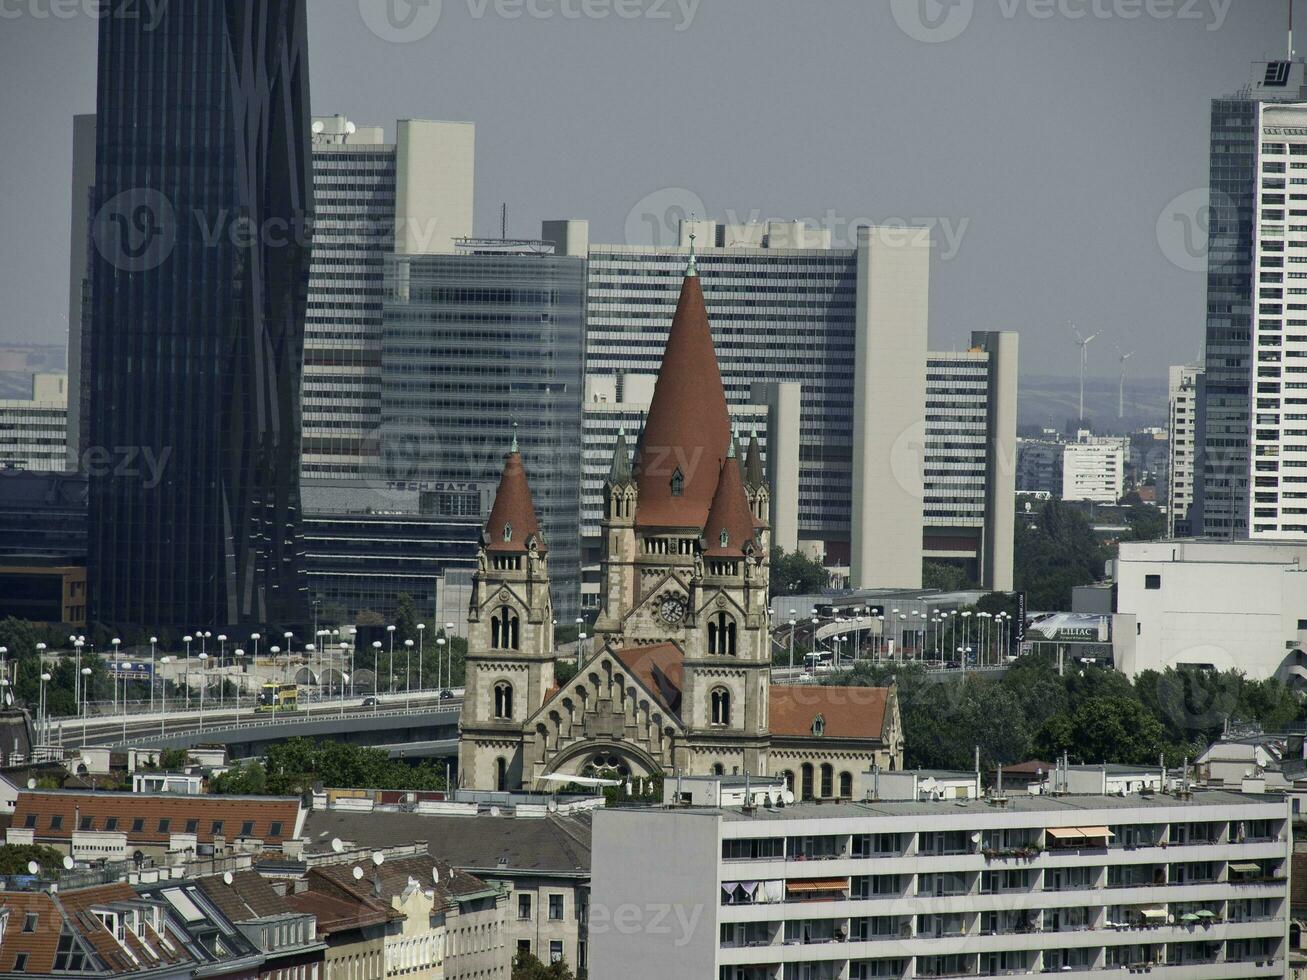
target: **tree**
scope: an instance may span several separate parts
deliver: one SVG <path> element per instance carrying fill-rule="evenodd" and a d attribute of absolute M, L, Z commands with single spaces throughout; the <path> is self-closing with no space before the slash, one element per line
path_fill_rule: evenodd
<path fill-rule="evenodd" d="M 413 597 L 407 592 L 398 594 L 394 617 L 395 633 L 395 642 L 397 647 L 401 646 L 405 640 L 413 640 L 416 644 L 417 634 L 418 613 Z"/>
<path fill-rule="evenodd" d="M 1094 583 L 1102 578 L 1106 553 L 1083 514 L 1059 500 L 1049 500 L 1035 515 L 1018 515 L 1014 547 L 1016 589 L 1027 593 L 1029 608 L 1047 610 L 1069 609 L 1071 600 L 1071 591 L 1074 586 Z"/>
<path fill-rule="evenodd" d="M 830 587 L 830 573 L 823 565 L 798 551 L 788 553 L 776 546 L 771 552 L 770 569 L 771 596 L 818 594 Z"/>
<path fill-rule="evenodd" d="M 945 592 L 951 592 L 960 591 L 969 587 L 970 583 L 969 577 L 964 569 L 959 566 L 943 562 L 925 560 L 922 567 L 922 582 L 923 588 L 939 590 Z"/>
<path fill-rule="evenodd" d="M 40 867 L 40 874 L 57 878 L 62 870 L 63 853 L 52 847 L 41 845 L 2 845 L 0 849 L 0 875 L 29 875 L 29 863 L 35 861 Z"/>
<path fill-rule="evenodd" d="M 1165 534 L 1165 518 L 1160 509 L 1152 505 L 1136 502 L 1126 511 L 1126 521 L 1130 528 L 1129 534 L 1123 536 L 1121 540 L 1146 541 L 1157 540 Z"/>
<path fill-rule="evenodd" d="M 515 957 L 512 965 L 511 980 L 575 980 L 575 975 L 563 960 L 559 960 L 547 966 L 530 953 L 519 951 Z"/>
<path fill-rule="evenodd" d="M 1141 702 L 1130 697 L 1110 695 L 1091 698 L 1078 706 L 1071 716 L 1060 715 L 1046 722 L 1035 739 L 1036 753 L 1044 758 L 1053 759 L 1065 752 L 1074 760 L 1091 764 L 1102 762 L 1140 765 L 1155 763 L 1163 752 L 1165 731 L 1162 724 Z"/>

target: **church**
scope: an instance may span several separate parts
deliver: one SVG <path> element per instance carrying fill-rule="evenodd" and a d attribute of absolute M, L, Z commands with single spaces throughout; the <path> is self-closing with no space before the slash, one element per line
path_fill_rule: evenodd
<path fill-rule="evenodd" d="M 742 451 L 732 427 L 692 248 L 645 426 L 632 453 L 624 435 L 619 438 L 605 485 L 601 605 L 594 628 L 594 649 L 565 684 L 556 679 L 547 543 L 538 522 L 523 460 L 514 439 L 483 536 L 469 606 L 466 690 L 460 726 L 459 781 L 463 789 L 547 791 L 569 775 L 784 775 L 796 800 L 860 798 L 869 790 L 873 766 L 888 771 L 902 766 L 903 741 L 896 691 L 889 688 L 773 684 L 769 567 L 769 492 L 756 436 Z"/>

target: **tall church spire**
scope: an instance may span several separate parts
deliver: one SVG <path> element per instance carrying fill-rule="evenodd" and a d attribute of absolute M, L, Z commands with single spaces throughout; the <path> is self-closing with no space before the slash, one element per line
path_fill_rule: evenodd
<path fill-rule="evenodd" d="M 495 498 L 485 530 L 487 551 L 496 552 L 512 552 L 525 553 L 533 535 L 540 553 L 547 551 L 536 513 L 525 470 L 514 433 L 512 445 L 507 455 Z"/>
<path fill-rule="evenodd" d="M 732 446 L 727 458 L 723 463 L 709 513 L 704 528 L 705 556 L 740 556 L 755 537 L 755 525 L 748 497 L 745 490 L 739 466 Z"/>
<path fill-rule="evenodd" d="M 625 431 L 622 427 L 619 431 L 608 476 L 608 485 L 615 486 L 632 482 L 632 471 Z"/>
<path fill-rule="evenodd" d="M 700 278 L 692 273 L 685 275 L 645 426 L 637 449 L 636 472 L 639 494 L 636 523 L 643 527 L 703 529 L 721 466 L 731 442 L 729 412 L 711 334 Z"/>
<path fill-rule="evenodd" d="M 761 456 L 759 435 L 755 428 L 752 433 L 747 455 L 745 469 L 745 480 L 746 486 L 755 487 L 762 485 L 765 481 L 764 471 Z"/>

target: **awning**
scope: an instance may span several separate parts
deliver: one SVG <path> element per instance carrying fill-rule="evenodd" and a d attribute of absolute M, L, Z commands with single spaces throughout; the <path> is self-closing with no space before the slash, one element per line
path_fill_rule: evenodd
<path fill-rule="evenodd" d="M 1230 870 L 1240 873 L 1247 874 L 1260 874 L 1262 870 L 1261 866 L 1255 863 L 1243 862 L 1230 863 Z"/>
<path fill-rule="evenodd" d="M 1083 835 L 1088 838 L 1112 838 L 1114 835 L 1107 826 L 1090 826 L 1088 827 L 1082 827 L 1078 828 Z"/>
<path fill-rule="evenodd" d="M 1140 914 L 1146 919 L 1153 920 L 1166 920 L 1168 913 L 1164 907 L 1146 907 L 1139 910 Z"/>
<path fill-rule="evenodd" d="M 1047 835 L 1051 838 L 1057 840 L 1081 840 L 1083 836 L 1078 828 L 1069 827 L 1067 828 L 1047 828 Z"/>
<path fill-rule="evenodd" d="M 814 893 L 847 890 L 849 886 L 847 878 L 832 878 L 830 879 L 811 879 L 787 882 L 787 890 L 796 893 Z"/>

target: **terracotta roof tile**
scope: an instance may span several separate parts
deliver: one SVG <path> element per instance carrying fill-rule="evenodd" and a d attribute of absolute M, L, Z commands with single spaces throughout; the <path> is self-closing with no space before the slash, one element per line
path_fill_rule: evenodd
<path fill-rule="evenodd" d="M 229 886 L 221 876 L 208 876 L 198 879 L 197 884 L 231 922 L 245 922 L 255 919 L 280 914 L 285 911 L 285 900 L 268 881 L 255 871 L 244 870 L 233 873 L 233 881 Z"/>
<path fill-rule="evenodd" d="M 403 893 L 413 879 L 424 891 L 433 892 L 433 910 L 446 907 L 461 896 L 486 890 L 490 886 L 475 876 L 452 868 L 448 863 L 426 856 L 387 860 L 378 868 L 369 863 L 363 864 L 364 875 L 361 880 L 354 880 L 353 870 L 357 862 L 318 866 L 309 871 L 310 880 L 331 886 L 331 893 L 350 899 L 388 906 L 391 899 Z M 433 879 L 432 868 L 438 868 L 440 879 L 438 886 Z"/>
<path fill-rule="evenodd" d="M 285 903 L 293 912 L 315 915 L 319 935 L 327 935 L 382 924 L 389 920 L 387 912 L 370 903 L 345 898 L 343 893 L 332 894 L 312 890 L 286 896 Z"/>
<path fill-rule="evenodd" d="M 637 450 L 636 470 L 638 486 L 637 524 L 644 527 L 703 528 L 731 439 L 729 415 L 699 278 L 689 275 L 684 279 L 645 425 Z M 681 476 L 680 495 L 673 494 L 673 478 L 679 469 Z"/>
<path fill-rule="evenodd" d="M 538 550 L 544 554 L 546 547 L 534 507 L 525 469 L 520 453 L 515 450 L 507 455 L 495 498 L 485 530 L 488 542 L 486 549 L 493 552 L 526 553 L 529 536 L 536 535 L 539 542 Z"/>
<path fill-rule="evenodd" d="M 705 556 L 742 556 L 747 543 L 753 540 L 755 535 L 755 524 L 739 468 L 734 458 L 728 457 L 722 466 L 716 490 L 703 532 L 706 545 L 704 552 Z"/>
<path fill-rule="evenodd" d="M 879 739 L 883 737 L 891 688 L 853 687 L 838 687 L 814 685 L 784 686 L 772 685 L 770 689 L 770 729 L 774 736 L 813 737 L 813 725 L 819 715 L 824 721 L 824 738 Z"/>
<path fill-rule="evenodd" d="M 276 846 L 295 835 L 302 810 L 299 798 L 158 794 L 50 791 L 35 790 L 18 793 L 11 828 L 32 829 L 36 842 L 65 841 L 89 819 L 88 829 L 99 832 L 115 830 L 126 833 L 129 844 L 167 845 L 172 834 L 195 833 L 200 843 L 212 843 L 215 833 L 229 840 L 246 835 Z"/>
<path fill-rule="evenodd" d="M 660 702 L 664 708 L 679 717 L 682 693 L 683 675 L 683 652 L 675 643 L 668 642 L 657 644 L 625 648 L 614 652 L 618 660 L 623 663 Z"/>

